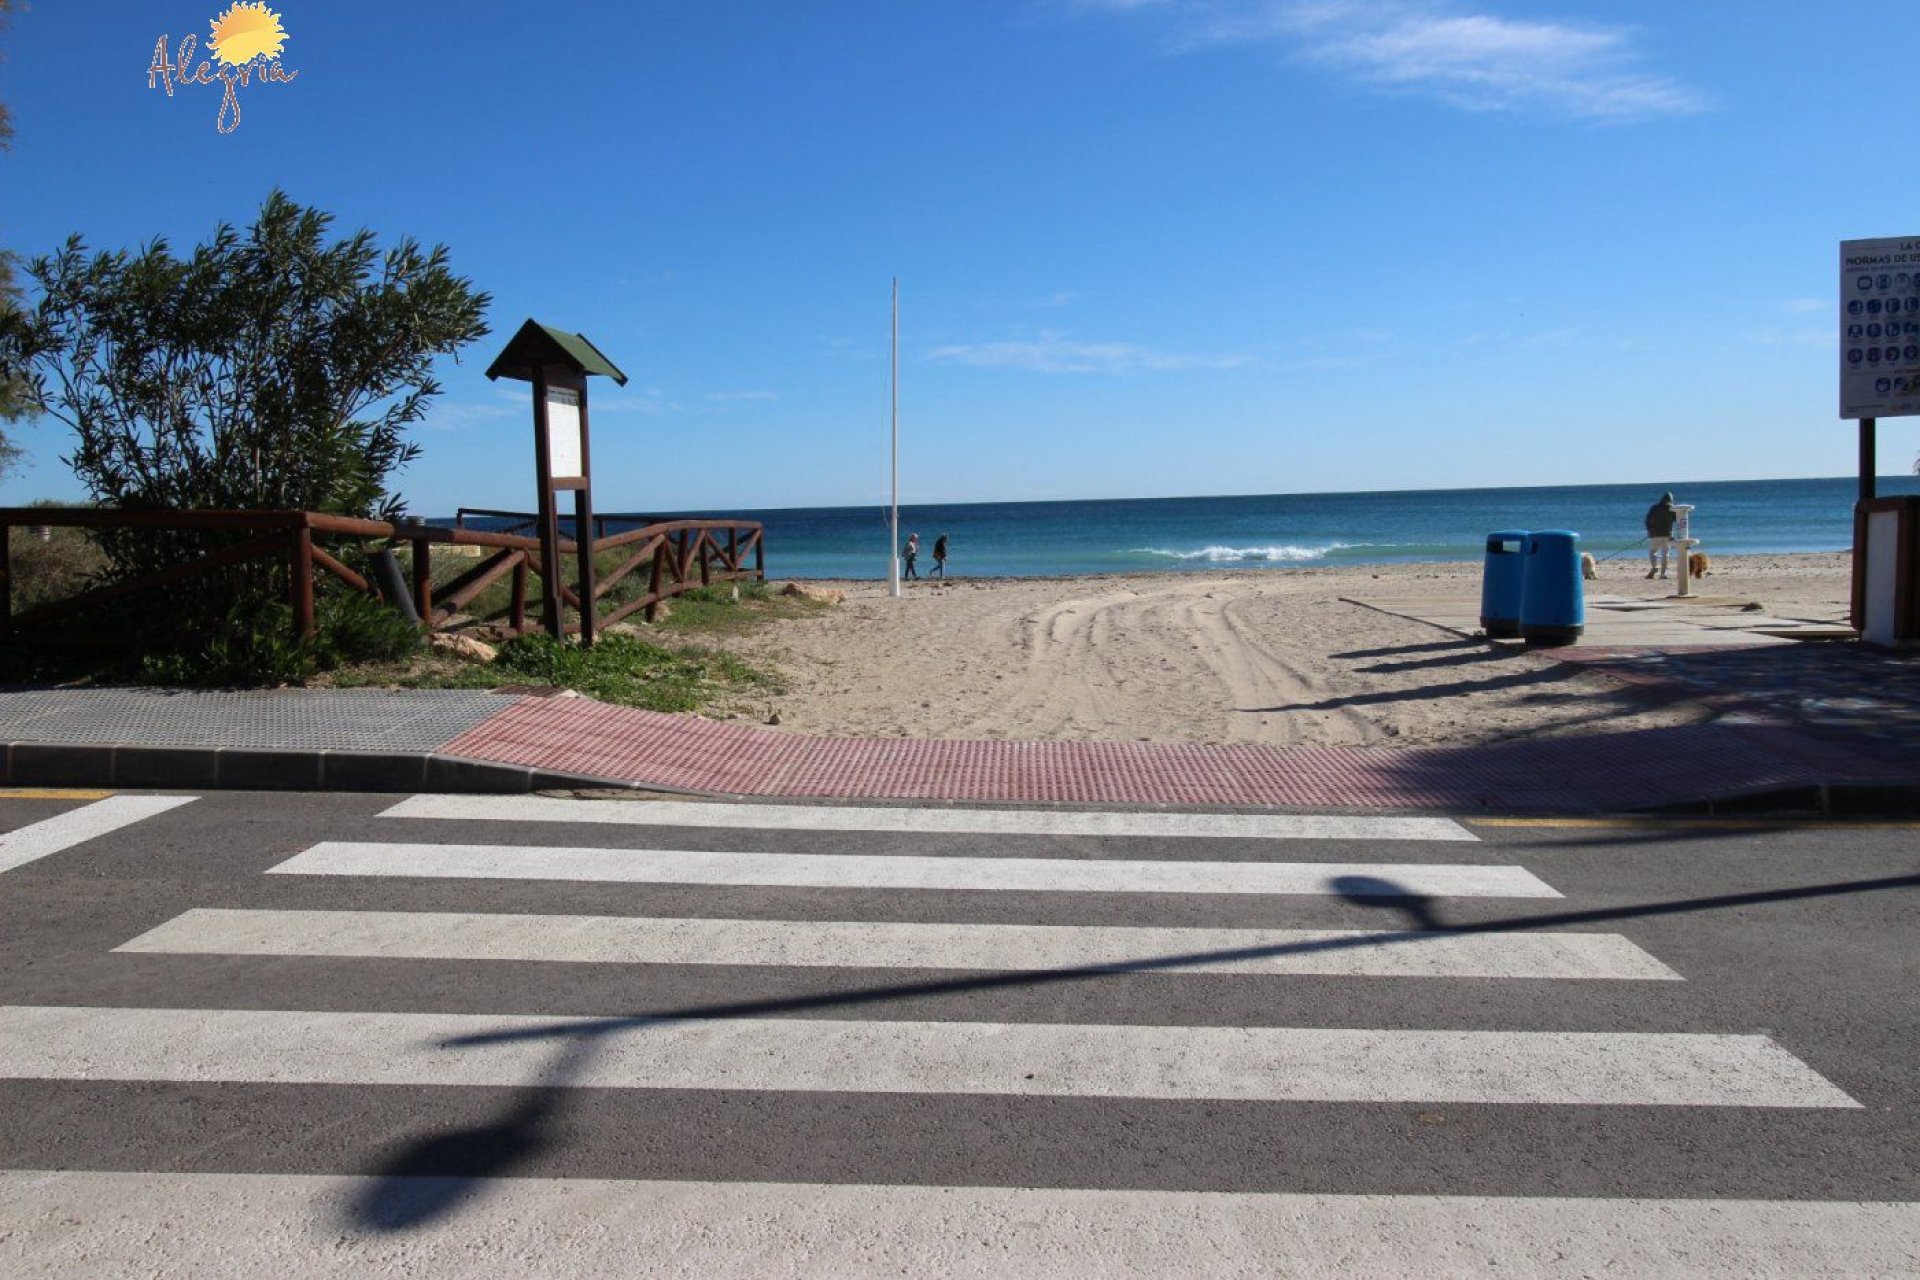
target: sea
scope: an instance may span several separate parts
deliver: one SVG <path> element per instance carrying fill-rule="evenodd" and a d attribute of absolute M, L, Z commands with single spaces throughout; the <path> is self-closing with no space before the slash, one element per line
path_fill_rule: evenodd
<path fill-rule="evenodd" d="M 1582 548 L 1602 557 L 1633 552 L 1643 535 L 1643 512 L 1669 488 L 1679 502 L 1693 504 L 1692 533 L 1710 555 L 1847 550 L 1857 478 L 1838 478 L 1510 488 L 948 504 L 903 504 L 900 531 L 920 533 L 922 576 L 932 567 L 931 543 L 943 533 L 949 538 L 949 575 L 979 577 L 1094 575 L 1163 571 L 1294 570 L 1309 567 L 1479 560 L 1487 535 L 1495 531 L 1565 529 L 1580 533 Z M 879 579 L 887 574 L 888 510 L 881 506 L 635 513 L 611 527 L 675 517 L 736 517 L 763 522 L 769 577 Z M 1920 475 L 1881 477 L 1881 495 L 1920 494 Z M 472 527 L 499 528 L 503 520 L 468 518 Z"/>

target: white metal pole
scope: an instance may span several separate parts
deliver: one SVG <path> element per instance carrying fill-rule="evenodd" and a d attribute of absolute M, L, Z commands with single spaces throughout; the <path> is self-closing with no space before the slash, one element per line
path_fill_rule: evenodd
<path fill-rule="evenodd" d="M 891 508 L 889 564 L 889 588 L 891 597 L 898 598 L 902 593 L 901 580 L 898 487 L 898 281 L 896 276 L 892 281 L 891 385 Z"/>

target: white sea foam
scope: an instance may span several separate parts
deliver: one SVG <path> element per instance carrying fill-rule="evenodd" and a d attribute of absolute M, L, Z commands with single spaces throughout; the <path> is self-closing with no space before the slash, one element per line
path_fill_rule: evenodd
<path fill-rule="evenodd" d="M 1152 555 L 1185 562 L 1202 561 L 1213 563 L 1252 562 L 1297 563 L 1324 559 L 1331 552 L 1347 548 L 1356 544 L 1335 542 L 1321 547 L 1281 545 L 1237 547 L 1222 545 L 1211 545 L 1195 551 L 1179 551 L 1160 548 L 1138 548 L 1132 554 Z"/>

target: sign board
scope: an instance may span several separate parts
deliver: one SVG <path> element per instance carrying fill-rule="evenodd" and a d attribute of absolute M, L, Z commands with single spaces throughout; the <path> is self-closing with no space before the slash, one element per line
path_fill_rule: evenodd
<path fill-rule="evenodd" d="M 569 388 L 549 387 L 547 391 L 548 447 L 549 476 L 553 480 L 578 480 L 584 478 L 580 405 L 581 392 Z"/>
<path fill-rule="evenodd" d="M 1863 419 L 1920 414 L 1920 240 L 1919 236 L 1845 241 L 1840 245 L 1839 370 L 1840 418 Z"/>

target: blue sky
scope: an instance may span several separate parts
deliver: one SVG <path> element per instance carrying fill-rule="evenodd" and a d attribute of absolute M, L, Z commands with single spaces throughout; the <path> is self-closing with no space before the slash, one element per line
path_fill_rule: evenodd
<path fill-rule="evenodd" d="M 0 38 L 0 97 L 15 111 L 15 148 L 0 157 L 0 244 L 31 255 L 79 230 L 94 247 L 130 247 L 159 233 L 188 246 L 223 219 L 244 223 L 274 184 L 356 226 L 448 244 L 456 268 L 493 294 L 492 335 L 444 370 L 445 394 L 418 435 L 425 452 L 398 483 L 418 512 L 532 503 L 531 442 L 525 384 L 488 384 L 480 371 L 526 316 L 588 333 L 633 379 L 594 389 L 596 505 L 645 510 L 878 503 L 886 498 L 888 280 L 902 279 L 902 496 L 908 502 L 1318 491 L 1850 474 L 1855 432 L 1835 416 L 1836 241 L 1920 231 L 1920 177 L 1904 153 L 1906 53 L 1920 41 L 1920 8 L 1909 1 L 1602 0 L 659 0 L 550 6 L 279 0 L 295 83 L 242 88 L 240 127 L 217 132 L 218 87 L 147 88 L 154 41 L 199 32 L 227 0 L 37 1 Z M 0 488 L 0 502 L 80 495 L 62 463 L 64 427 L 19 427 L 33 463 Z M 1882 424 L 1882 471 L 1904 470 L 1918 435 L 1907 418 Z"/>

